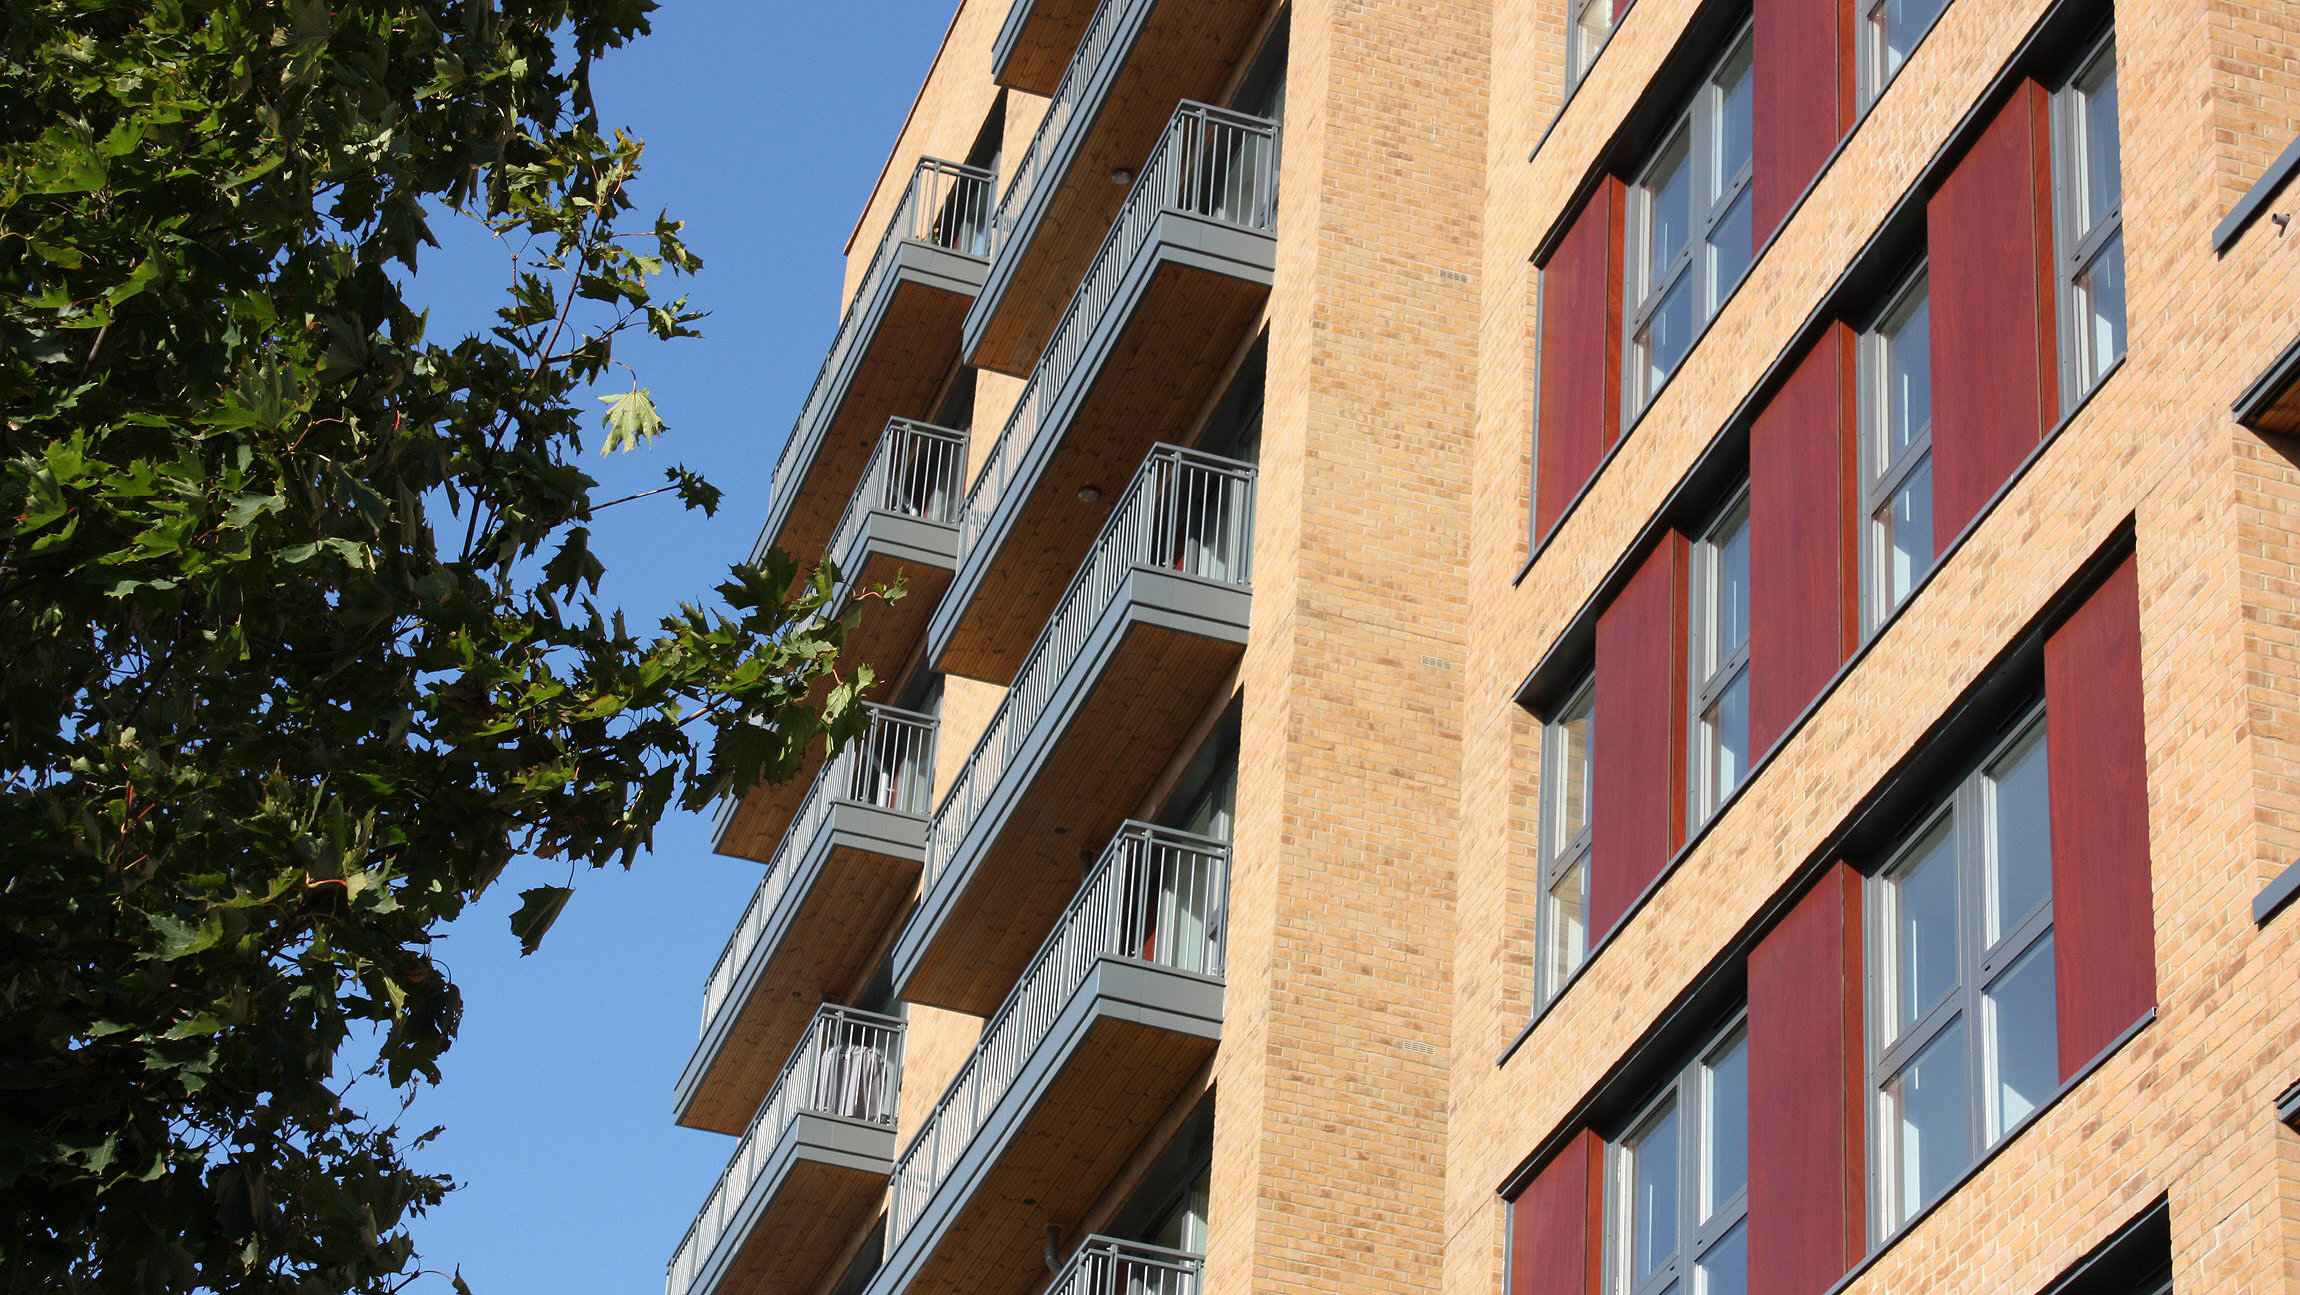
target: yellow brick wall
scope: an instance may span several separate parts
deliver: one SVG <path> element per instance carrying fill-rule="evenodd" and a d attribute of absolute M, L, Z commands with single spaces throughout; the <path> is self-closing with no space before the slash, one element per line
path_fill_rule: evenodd
<path fill-rule="evenodd" d="M 2212 133 L 2218 215 L 2224 214 L 2300 131 L 2300 7 L 2287 0 L 2207 0 L 2210 92 L 2214 107 Z"/>

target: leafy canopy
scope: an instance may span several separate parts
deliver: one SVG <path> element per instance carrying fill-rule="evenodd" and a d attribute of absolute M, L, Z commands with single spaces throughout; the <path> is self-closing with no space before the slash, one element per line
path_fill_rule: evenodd
<path fill-rule="evenodd" d="M 719 611 L 687 606 L 649 633 L 594 605 L 602 568 L 588 548 L 595 483 L 577 465 L 597 383 L 620 385 L 617 340 L 692 336 L 696 312 L 655 295 L 656 279 L 698 269 L 675 220 L 637 218 L 630 191 L 642 146 L 599 128 L 588 85 L 595 59 L 645 32 L 653 0 L 10 0 L 0 42 L 0 775 L 0 1271 L 9 1290 L 383 1291 L 398 1287 L 416 1263 L 404 1223 L 453 1185 L 407 1162 L 421 1140 L 346 1105 L 338 1059 L 348 1041 L 376 1036 L 391 1085 L 436 1081 L 460 1002 L 427 942 L 523 850 L 581 865 L 628 864 L 663 813 L 794 771 L 807 741 L 853 735 L 864 677 L 835 679 L 830 571 L 798 572 L 780 553 L 731 572 Z M 483 220 L 514 255 L 498 323 L 479 336 L 431 338 L 408 288 L 433 218 Z M 629 448 L 663 429 L 647 390 L 606 397 L 603 448 Z M 567 898 L 565 887 L 534 888 L 513 923 L 530 948 Z M 708 512 L 718 492 L 677 467 L 664 490 Z"/>

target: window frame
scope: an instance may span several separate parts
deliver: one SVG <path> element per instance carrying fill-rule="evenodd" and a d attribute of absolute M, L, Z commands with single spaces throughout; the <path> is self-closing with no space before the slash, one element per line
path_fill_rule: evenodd
<path fill-rule="evenodd" d="M 1923 583 L 1925 577 L 1938 562 L 1938 535 L 1922 569 L 1913 574 L 1908 592 L 1896 600 L 1889 598 L 1888 565 L 1892 551 L 1879 516 L 1910 478 L 1931 464 L 1934 424 L 1930 416 L 1932 364 L 1927 363 L 1928 418 L 1921 436 L 1911 437 L 1909 449 L 1897 463 L 1879 469 L 1889 429 L 1889 393 L 1886 385 L 1892 344 L 1900 334 L 1887 335 L 1887 326 L 1905 313 L 1920 292 L 1927 299 L 1929 332 L 1929 260 L 1921 259 L 1895 282 L 1884 303 L 1858 338 L 1857 459 L 1860 474 L 1859 517 L 1860 606 L 1864 640 L 1877 634 Z"/>
<path fill-rule="evenodd" d="M 1740 775 L 1730 787 L 1715 787 L 1720 742 L 1714 740 L 1706 715 L 1735 685 L 1748 683 L 1750 673 L 1752 605 L 1743 605 L 1743 637 L 1728 650 L 1720 652 L 1718 556 L 1722 539 L 1737 528 L 1746 546 L 1750 524 L 1750 486 L 1743 480 L 1702 527 L 1690 545 L 1688 570 L 1687 647 L 1687 821 L 1689 834 L 1715 814 L 1747 780 L 1756 755 L 1749 748 L 1745 706 Z"/>
<path fill-rule="evenodd" d="M 1882 863 L 1865 878 L 1863 947 L 1866 1106 L 1872 1130 L 1867 1158 L 1872 1240 L 1880 1243 L 1926 1212 L 1940 1197 L 1900 1201 L 1896 1133 L 1885 1088 L 1954 1027 L 1967 1026 L 1963 1061 L 1965 1149 L 1947 1181 L 1951 1182 L 2032 1121 L 2066 1082 L 2056 1074 L 2054 1088 L 2020 1116 L 2004 1121 L 1994 1107 L 1998 1055 L 1986 1025 L 1990 994 L 2032 955 L 2052 958 L 2055 908 L 2047 841 L 2048 878 L 2041 901 L 2008 923 L 1993 941 L 1988 938 L 1990 845 L 1989 781 L 2007 759 L 2033 738 L 2042 754 L 2049 752 L 2049 725 L 2042 700 L 2021 709 L 2018 716 L 1884 854 Z M 1897 960 L 1894 873 L 1945 824 L 1948 828 L 1954 888 L 1956 980 L 1904 1026 L 1894 1027 Z M 2038 810 L 2050 815 L 2050 780 Z"/>
<path fill-rule="evenodd" d="M 1739 1186 L 1703 1218 L 1703 1191 L 1709 1166 L 1711 1123 L 1706 1085 L 1719 1060 L 1738 1047 L 1742 1056 L 1744 1100 L 1747 1094 L 1748 1028 L 1746 1008 L 1734 1012 L 1723 1026 L 1706 1036 L 1688 1061 L 1622 1124 L 1623 1134 L 1606 1142 L 1602 1194 L 1604 1232 L 1601 1289 L 1608 1295 L 1653 1295 L 1673 1288 L 1682 1295 L 1693 1290 L 1700 1264 L 1749 1219 L 1750 1192 L 1745 1161 Z M 1633 1189 L 1638 1139 L 1666 1110 L 1678 1114 L 1674 1251 L 1640 1284 L 1636 1280 L 1631 1249 L 1635 1242 Z M 1744 1108 L 1741 1133 L 1744 1153 L 1751 1140 L 1750 1119 Z"/>
<path fill-rule="evenodd" d="M 1599 55 L 1609 42 L 1616 25 L 1612 11 L 1614 0 L 1565 0 L 1565 23 L 1566 53 L 1564 87 L 1567 96 L 1584 81 Z M 1593 10 L 1601 16 L 1603 25 L 1592 41 L 1585 42 L 1586 31 L 1582 23 Z"/>
<path fill-rule="evenodd" d="M 1594 818 L 1588 811 L 1594 788 L 1594 672 L 1589 672 L 1543 722 L 1542 736 L 1540 801 L 1538 818 L 1535 965 L 1535 1010 L 1553 1002 L 1586 962 L 1589 952 L 1589 890 Z M 1562 777 L 1564 736 L 1568 725 L 1578 718 L 1586 723 L 1582 769 L 1585 782 L 1583 823 L 1571 839 L 1561 840 L 1565 786 Z M 1561 934 L 1552 901 L 1556 884 L 1577 865 L 1581 869 L 1580 946 L 1569 965 L 1552 974 L 1551 967 Z"/>
<path fill-rule="evenodd" d="M 2089 42 L 2051 98 L 2051 160 L 2059 384 L 2063 408 L 2073 408 L 2119 363 L 2129 348 L 2129 280 L 2120 289 L 2117 329 L 2120 344 L 2114 354 L 2095 360 L 2080 307 L 2085 295 L 2077 283 L 2100 259 L 2111 243 L 2116 243 L 2120 280 L 2127 262 L 2122 244 L 2121 123 L 2111 133 L 2118 150 L 2119 191 L 2116 200 L 2098 220 L 2086 228 L 2086 189 L 2094 169 L 2083 121 L 2088 96 L 2078 87 L 2105 63 L 2111 78 L 2120 77 L 2113 27 Z"/>
<path fill-rule="evenodd" d="M 1709 323 L 1754 264 L 1755 237 L 1743 263 L 1730 283 L 1707 283 L 1707 253 L 1718 230 L 1744 201 L 1753 203 L 1754 121 L 1749 152 L 1734 175 L 1725 179 L 1713 200 L 1696 180 L 1716 175 L 1717 143 L 1724 102 L 1730 97 L 1718 79 L 1737 61 L 1754 88 L 1753 22 L 1746 20 L 1724 44 L 1723 54 L 1704 68 L 1691 98 L 1658 136 L 1660 142 L 1645 155 L 1627 186 L 1623 273 L 1622 409 L 1625 420 L 1642 412 L 1681 365 Z M 1684 248 L 1655 276 L 1648 276 L 1654 190 L 1652 178 L 1682 140 L 1693 210 Z M 1648 384 L 1646 349 L 1639 339 L 1671 291 L 1695 273 L 1702 276 L 1692 284 L 1694 301 L 1685 353 Z"/>
<path fill-rule="evenodd" d="M 1932 0 L 1935 6 L 1931 15 L 1914 33 L 1900 64 L 1888 69 L 1884 65 L 1884 25 L 1880 15 L 1892 0 L 1863 0 L 1857 19 L 1856 84 L 1856 104 L 1862 110 L 1872 105 L 1891 84 L 1947 10 L 1949 0 Z"/>

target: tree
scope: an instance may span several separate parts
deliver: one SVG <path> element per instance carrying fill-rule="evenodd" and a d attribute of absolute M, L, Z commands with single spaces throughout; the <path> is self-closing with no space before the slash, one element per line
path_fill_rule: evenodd
<path fill-rule="evenodd" d="M 773 555 L 720 585 L 721 611 L 688 606 L 648 634 L 595 605 L 601 567 L 587 547 L 595 483 L 577 465 L 593 385 L 618 374 L 617 341 L 692 336 L 696 313 L 654 294 L 656 278 L 698 269 L 675 220 L 634 218 L 639 142 L 601 132 L 590 90 L 594 61 L 645 32 L 652 0 L 10 0 L 0 51 L 0 783 L 0 1268 L 10 1289 L 383 1291 L 401 1285 L 414 1262 L 404 1223 L 453 1185 L 409 1164 L 415 1137 L 344 1102 L 346 1043 L 375 1036 L 390 1085 L 436 1081 L 460 1002 L 427 942 L 524 850 L 575 865 L 629 864 L 663 813 L 794 771 L 807 742 L 852 737 L 867 674 L 834 675 L 842 626 L 824 619 L 834 576 Z M 433 340 L 408 287 L 435 218 L 484 220 L 515 252 L 515 275 L 490 333 Z M 609 396 L 603 448 L 630 448 L 663 426 L 644 387 Z M 550 885 L 525 891 L 514 930 L 532 948 L 569 892 Z M 708 512 L 717 491 L 676 467 L 663 491 Z"/>

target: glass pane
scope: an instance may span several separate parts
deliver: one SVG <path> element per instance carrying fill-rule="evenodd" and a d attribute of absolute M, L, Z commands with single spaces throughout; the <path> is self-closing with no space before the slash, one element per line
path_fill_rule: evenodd
<path fill-rule="evenodd" d="M 1640 1131 L 1632 1136 L 1629 1146 L 1630 1265 L 1634 1284 L 1640 1284 L 1676 1256 L 1677 1246 L 1679 1163 L 1679 1119 L 1673 1104 L 1654 1115 Z"/>
<path fill-rule="evenodd" d="M 1746 668 L 1737 674 L 1703 716 L 1709 763 L 1708 805 L 1712 810 L 1746 778 L 1748 766 L 1749 675 Z"/>
<path fill-rule="evenodd" d="M 1901 66 L 1916 43 L 1940 11 L 1944 0 L 1883 0 L 1872 13 L 1880 44 L 1877 81 L 1879 86 Z"/>
<path fill-rule="evenodd" d="M 2120 204 L 2121 170 L 2117 131 L 2118 90 L 2113 52 L 2088 69 L 2077 86 L 2080 121 L 2084 196 L 2084 231 L 2089 232 Z"/>
<path fill-rule="evenodd" d="M 2125 276 L 2121 234 L 2107 242 L 2077 277 L 2075 286 L 2079 300 L 2078 325 L 2083 332 L 2077 343 L 2082 348 L 2087 382 L 2095 380 L 2125 351 Z"/>
<path fill-rule="evenodd" d="M 1753 239 L 1750 191 L 1746 187 L 1714 228 L 1709 239 L 1710 281 L 1709 314 L 1713 313 L 1746 273 L 1753 257 Z"/>
<path fill-rule="evenodd" d="M 1578 82 L 1586 73 L 1604 42 L 1609 29 L 1612 0 L 1579 0 L 1574 36 L 1573 65 L 1571 69 L 1571 82 Z"/>
<path fill-rule="evenodd" d="M 1886 1184 L 1889 1218 L 1895 1227 L 1939 1195 L 1970 1161 L 1965 1049 L 1962 1021 L 1956 1021 L 1885 1085 L 1885 1136 L 1894 1163 Z"/>
<path fill-rule="evenodd" d="M 1713 647 L 1715 654 L 1709 664 L 1712 670 L 1748 640 L 1749 630 L 1750 587 L 1749 530 L 1747 512 L 1742 511 L 1714 533 L 1711 542 L 1715 556 L 1713 595 L 1716 635 Z"/>
<path fill-rule="evenodd" d="M 1906 476 L 1878 515 L 1883 569 L 1883 609 L 1888 610 L 1905 600 L 1934 561 L 1931 488 L 1931 467 L 1929 457 Z"/>
<path fill-rule="evenodd" d="M 1694 325 L 1691 275 L 1680 278 L 1663 299 L 1648 323 L 1646 333 L 1638 341 L 1646 359 L 1646 377 L 1644 392 L 1648 398 L 1681 361 L 1690 345 Z"/>
<path fill-rule="evenodd" d="M 1736 1040 L 1707 1066 L 1705 1123 L 1706 1159 L 1701 1216 L 1704 1222 L 1747 1184 L 1748 1128 L 1747 1050 L 1745 1040 Z"/>
<path fill-rule="evenodd" d="M 2059 1080 L 2052 938 L 2047 934 L 1987 991 L 1992 1073 L 1992 1141 L 2037 1108 L 2056 1090 Z"/>
<path fill-rule="evenodd" d="M 1699 1295 L 1745 1295 L 1748 1290 L 1747 1267 L 1747 1223 L 1738 1224 L 1715 1244 L 1700 1260 L 1698 1266 L 1699 1277 L 1696 1286 Z"/>
<path fill-rule="evenodd" d="M 1881 471 L 1901 462 L 1913 446 L 1929 433 L 1931 367 L 1929 337 L 1929 296 L 1922 280 L 1882 327 L 1883 343 L 1881 433 L 1877 468 Z"/>
<path fill-rule="evenodd" d="M 1957 983 L 1956 881 L 1950 819 L 1944 817 L 1887 876 L 1893 950 L 1890 1024 L 1893 1039 Z"/>
<path fill-rule="evenodd" d="M 1553 727 L 1552 750 L 1556 773 L 1553 836 L 1548 849 L 1552 858 L 1576 839 L 1588 824 L 1591 791 L 1590 702 L 1585 698 L 1558 718 Z"/>
<path fill-rule="evenodd" d="M 1750 71 L 1753 45 L 1744 42 L 1728 59 L 1715 78 L 1719 99 L 1715 130 L 1716 162 L 1707 196 L 1712 204 L 1750 162 L 1753 138 L 1753 92 Z"/>
<path fill-rule="evenodd" d="M 2009 929 L 2033 912 L 2050 894 L 2051 870 L 2047 756 L 2044 728 L 2040 725 L 1996 764 L 1985 781 L 1991 839 L 1988 866 L 1988 942 L 1992 947 Z"/>
<path fill-rule="evenodd" d="M 1564 982 L 1581 964 L 1586 954 L 1586 894 L 1584 861 L 1578 860 L 1560 876 L 1547 895 L 1550 946 L 1546 952 L 1545 979 L 1546 992 L 1553 995 Z"/>
<path fill-rule="evenodd" d="M 1646 253 L 1644 287 L 1648 292 L 1663 280 L 1665 273 L 1686 249 L 1690 235 L 1692 216 L 1692 193 L 1687 157 L 1687 138 L 1680 132 L 1663 151 L 1643 185 L 1647 195 Z"/>

